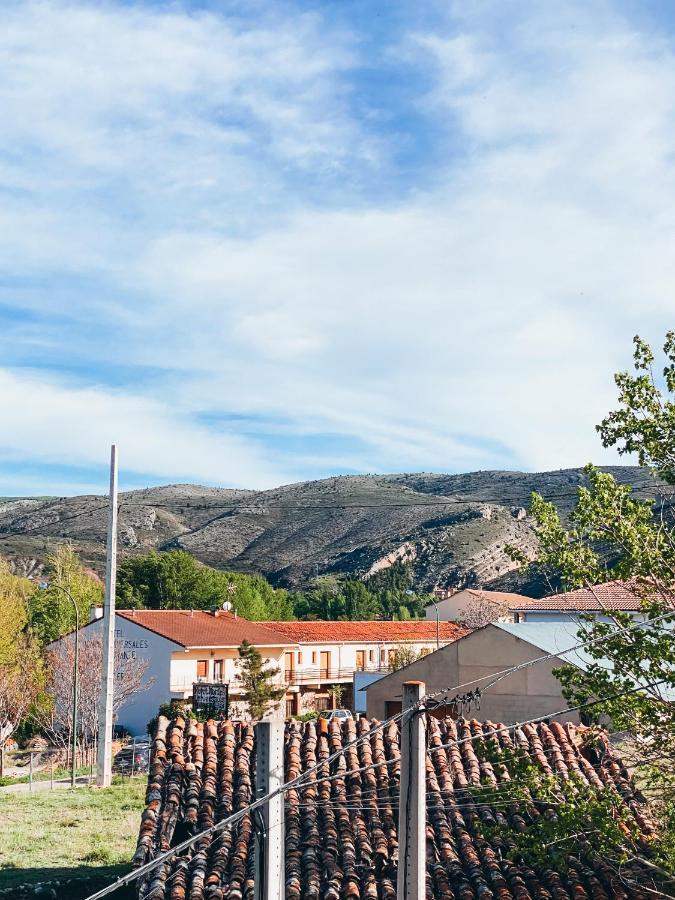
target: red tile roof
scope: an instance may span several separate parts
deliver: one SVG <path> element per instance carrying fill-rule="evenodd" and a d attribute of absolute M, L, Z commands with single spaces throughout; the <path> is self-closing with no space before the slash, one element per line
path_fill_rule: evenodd
<path fill-rule="evenodd" d="M 643 870 L 628 863 L 619 881 L 616 868 L 601 858 L 584 856 L 582 844 L 557 867 L 553 856 L 544 864 L 526 864 L 510 857 L 508 832 L 536 834 L 539 820 L 557 817 L 559 806 L 549 793 L 526 801 L 476 798 L 474 790 L 487 783 L 507 796 L 512 774 L 489 761 L 489 745 L 522 750 L 541 772 L 564 781 L 573 775 L 594 792 L 613 792 L 624 801 L 626 816 L 639 834 L 638 846 L 643 848 L 654 831 L 624 765 L 604 734 L 562 723 L 526 725 L 486 738 L 485 750 L 477 743 L 454 744 L 492 731 L 490 722 L 429 718 L 427 725 L 428 747 L 437 749 L 426 757 L 427 819 L 427 898 L 439 900 L 646 900 L 640 885 L 648 882 Z M 353 741 L 373 724 L 363 718 L 345 723 L 288 722 L 285 734 L 285 780 L 290 780 L 349 744 L 349 750 L 285 795 L 285 900 L 395 900 L 399 855 L 397 816 L 401 768 L 398 726 L 391 723 L 356 745 Z M 133 865 L 138 867 L 179 841 L 248 806 L 255 795 L 255 737 L 252 723 L 199 723 L 161 719 L 153 745 L 146 800 Z M 205 838 L 158 868 L 139 885 L 139 896 L 207 898 L 252 898 L 254 891 L 253 855 L 255 820 L 247 813 L 232 828 Z M 490 833 L 496 823 L 502 826 L 507 836 Z"/>
<path fill-rule="evenodd" d="M 600 611 L 604 609 L 612 611 L 638 611 L 641 607 L 641 596 L 640 589 L 635 583 L 619 581 L 610 581 L 593 587 L 593 589 L 583 589 L 562 593 L 539 599 L 521 598 L 522 602 L 512 604 L 510 609 L 516 611 Z"/>
<path fill-rule="evenodd" d="M 328 643 L 333 642 L 408 642 L 425 641 L 434 642 L 436 638 L 436 622 L 427 620 L 385 621 L 269 621 L 262 624 L 285 635 L 289 639 L 297 643 L 302 642 Z M 448 642 L 454 641 L 468 633 L 468 629 L 449 622 L 440 622 L 439 633 L 441 641 Z"/>
<path fill-rule="evenodd" d="M 252 621 L 221 611 L 214 613 L 203 611 L 179 610 L 117 610 L 118 615 L 165 638 L 185 647 L 239 647 L 244 639 L 259 647 L 266 646 L 287 646 L 291 643 L 285 635 L 273 629 L 271 625 Z"/>

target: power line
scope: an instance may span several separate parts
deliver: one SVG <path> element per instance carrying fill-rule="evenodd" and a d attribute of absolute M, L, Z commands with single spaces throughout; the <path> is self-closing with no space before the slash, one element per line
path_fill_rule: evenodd
<path fill-rule="evenodd" d="M 555 651 L 506 669 L 470 680 L 454 686 L 449 686 L 440 690 L 426 694 L 424 698 L 425 701 L 431 698 L 477 684 L 494 678 L 483 690 L 487 690 L 499 681 L 511 674 L 534 665 L 572 652 L 610 639 L 618 635 L 649 626 L 662 620 L 675 617 L 675 609 L 645 622 L 636 622 L 624 627 L 612 630 L 608 634 L 581 642 L 566 649 L 559 649 Z"/>
<path fill-rule="evenodd" d="M 362 743 L 378 732 L 406 715 L 410 718 L 415 711 L 415 707 L 399 713 L 372 727 L 299 775 L 208 828 L 194 835 L 110 885 L 89 896 L 86 900 L 97 900 L 134 881 L 153 870 L 166 861 L 208 835 L 215 834 L 235 824 L 243 818 L 276 797 L 301 786 L 308 777 L 340 757 L 349 749 Z M 587 702 L 561 710 L 536 717 L 508 726 L 504 725 L 498 728 L 430 748 L 426 748 L 427 753 L 434 752 L 508 732 L 554 717 L 618 699 L 623 696 L 643 690 L 645 686 L 625 690 L 609 697 Z M 370 764 L 368 768 L 377 768 L 382 763 Z"/>

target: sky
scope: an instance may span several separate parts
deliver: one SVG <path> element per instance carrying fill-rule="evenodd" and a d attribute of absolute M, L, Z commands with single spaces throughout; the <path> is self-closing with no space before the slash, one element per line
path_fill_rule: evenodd
<path fill-rule="evenodd" d="M 177 482 L 258 488 L 341 473 L 515 469 L 535 471 L 618 460 L 602 448 L 594 427 L 617 402 L 612 372 L 629 367 L 635 332 L 659 346 L 675 318 L 675 18 L 664 3 L 618 2 L 339 0 L 220 0 L 216 2 L 40 2 L 4 0 L 0 54 L 0 495 L 104 493 L 110 442 L 119 444 L 121 487 Z"/>

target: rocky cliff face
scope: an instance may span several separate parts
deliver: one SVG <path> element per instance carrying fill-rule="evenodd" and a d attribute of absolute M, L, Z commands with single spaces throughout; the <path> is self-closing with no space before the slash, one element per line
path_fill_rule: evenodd
<path fill-rule="evenodd" d="M 316 574 L 333 573 L 363 576 L 402 558 L 413 566 L 418 586 L 483 584 L 513 590 L 524 585 L 504 549 L 509 543 L 521 547 L 526 554 L 534 553 L 534 536 L 526 511 L 533 489 L 554 501 L 565 516 L 573 506 L 577 488 L 585 479 L 580 469 L 544 473 L 480 472 L 456 475 L 420 473 L 377 476 L 345 476 L 295 484 L 261 492 L 174 485 L 125 493 L 120 497 L 119 538 L 121 555 L 180 547 L 209 565 L 265 575 L 278 585 L 297 586 Z M 50 546 L 69 539 L 89 564 L 102 572 L 105 551 L 106 499 L 103 495 L 64 498 L 0 500 L 0 553 L 9 556 L 18 570 L 38 571 Z M 620 482 L 632 484 L 639 496 L 655 496 L 659 486 L 647 473 L 635 467 L 615 467 L 610 470 Z M 542 593 L 544 586 L 524 584 L 529 593 Z"/>

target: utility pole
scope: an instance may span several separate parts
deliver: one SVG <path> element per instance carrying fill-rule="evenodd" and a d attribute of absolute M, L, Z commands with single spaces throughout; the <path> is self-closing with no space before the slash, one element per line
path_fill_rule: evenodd
<path fill-rule="evenodd" d="M 279 793 L 256 811 L 257 818 L 255 866 L 255 900 L 284 900 L 285 893 L 284 842 L 284 797 Z M 284 721 L 277 719 L 264 719 L 255 725 L 256 749 L 256 797 L 264 796 L 282 785 L 284 781 Z"/>
<path fill-rule="evenodd" d="M 400 722 L 401 744 L 401 769 L 398 830 L 399 844 L 399 854 L 397 880 L 397 900 L 426 900 L 426 785 L 425 761 L 426 753 L 425 730 L 425 715 L 419 711 L 419 704 L 425 693 L 425 683 L 417 681 L 408 681 L 403 683 L 403 714 Z"/>
<path fill-rule="evenodd" d="M 104 612 L 103 621 L 101 686 L 99 704 L 96 784 L 101 787 L 110 786 L 112 778 L 113 699 L 115 672 L 115 612 L 117 537 L 117 486 L 118 474 L 117 447 L 113 443 L 111 447 L 108 528 Z"/>

